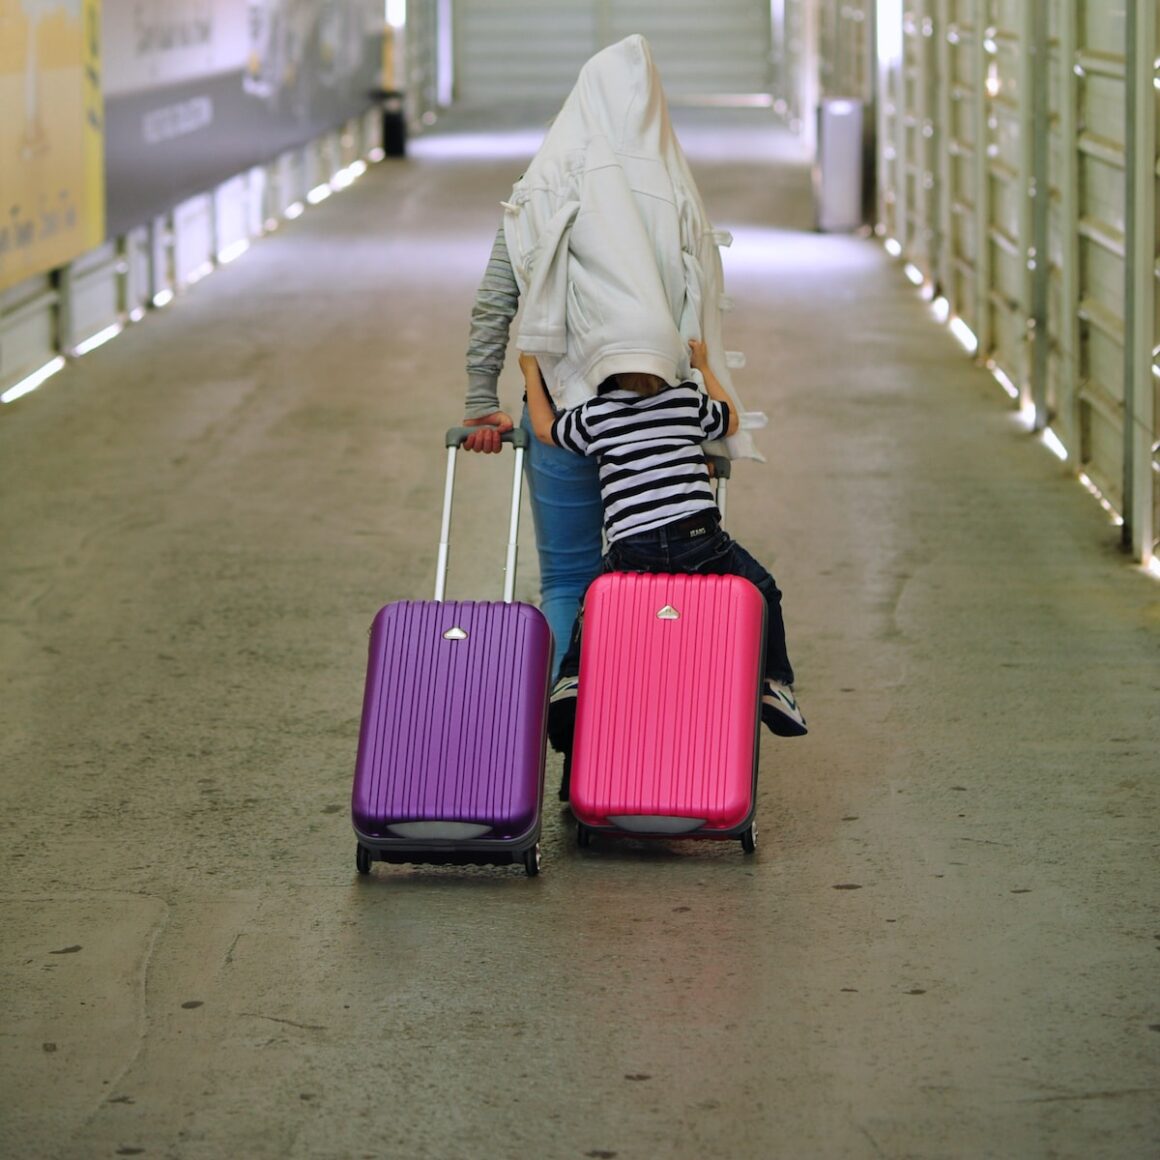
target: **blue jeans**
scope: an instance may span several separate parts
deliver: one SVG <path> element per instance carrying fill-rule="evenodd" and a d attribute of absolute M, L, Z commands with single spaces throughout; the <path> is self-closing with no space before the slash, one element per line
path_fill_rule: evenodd
<path fill-rule="evenodd" d="M 541 582 L 541 609 L 547 619 L 555 644 L 555 678 L 584 592 L 600 570 L 603 547 L 603 513 L 596 461 L 539 441 L 533 431 L 525 408 L 520 424 L 529 434 L 529 445 L 524 464 L 535 530 Z"/>
<path fill-rule="evenodd" d="M 721 528 L 717 512 L 708 509 L 703 513 L 654 530 L 627 537 L 612 544 L 602 563 L 602 572 L 690 573 L 738 575 L 752 582 L 765 598 L 767 608 L 765 676 L 791 686 L 794 682 L 794 673 L 787 654 L 784 622 L 781 607 L 781 594 L 772 575 Z M 579 669 L 580 633 L 582 621 L 582 615 L 575 622 L 568 651 L 557 670 L 564 675 L 578 675 Z"/>

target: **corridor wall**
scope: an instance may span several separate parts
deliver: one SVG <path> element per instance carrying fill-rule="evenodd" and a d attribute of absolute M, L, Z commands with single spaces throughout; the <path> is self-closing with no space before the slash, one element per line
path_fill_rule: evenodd
<path fill-rule="evenodd" d="M 383 16 L 379 0 L 348 0 L 283 8 L 273 0 L 231 0 L 215 6 L 116 5 L 85 0 L 76 4 L 27 5 L 11 13 L 4 46 L 14 49 L 0 66 L 8 117 L 0 119 L 0 189 L 7 212 L 0 226 L 0 401 L 9 402 L 61 367 L 67 357 L 80 354 L 238 253 L 271 226 L 346 176 L 378 147 L 381 119 L 372 93 L 382 62 Z"/>
<path fill-rule="evenodd" d="M 1160 328 L 1157 317 L 1157 0 L 800 0 L 797 22 L 814 21 L 820 38 L 819 94 L 857 96 L 873 110 L 874 228 L 943 309 L 970 351 L 995 374 L 1030 423 L 1122 523 L 1124 547 L 1154 569 L 1160 536 L 1160 442 L 1157 434 Z M 800 91 L 801 77 L 778 78 Z"/>

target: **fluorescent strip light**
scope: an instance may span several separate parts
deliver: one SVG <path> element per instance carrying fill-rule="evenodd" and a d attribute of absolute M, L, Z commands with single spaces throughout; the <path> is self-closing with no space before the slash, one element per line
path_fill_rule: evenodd
<path fill-rule="evenodd" d="M 115 323 L 105 328 L 81 342 L 72 350 L 75 356 L 82 356 L 99 347 L 121 333 L 123 327 L 121 323 Z"/>
<path fill-rule="evenodd" d="M 295 219 L 303 214 L 305 210 L 304 205 L 300 202 L 294 202 L 285 209 L 284 215 L 287 219 L 291 220 Z"/>
<path fill-rule="evenodd" d="M 360 160 L 338 171 L 331 180 L 332 189 L 339 190 L 347 188 L 366 171 L 366 163 Z"/>
<path fill-rule="evenodd" d="M 1017 387 L 1001 368 L 993 362 L 990 362 L 987 368 L 1006 393 L 1014 400 L 1019 400 L 1020 393 Z"/>
<path fill-rule="evenodd" d="M 329 184 L 324 183 L 315 187 L 308 192 L 306 196 L 307 202 L 312 205 L 317 205 L 326 199 L 331 196 L 332 190 Z"/>
<path fill-rule="evenodd" d="M 970 354 L 975 354 L 978 349 L 978 341 L 976 336 L 961 318 L 956 317 L 951 319 L 949 327 L 953 335 Z"/>
<path fill-rule="evenodd" d="M 1059 438 L 1049 426 L 1041 433 L 1041 438 L 1046 447 L 1060 460 L 1066 462 L 1069 456 L 1066 448 Z"/>
<path fill-rule="evenodd" d="M 921 271 L 911 263 L 904 264 L 904 274 L 911 283 L 917 286 L 922 286 L 925 280 Z"/>
<path fill-rule="evenodd" d="M 900 256 L 902 252 L 902 248 L 900 244 L 896 239 L 890 238 L 886 238 L 883 243 L 884 247 L 889 254 L 894 257 Z"/>
<path fill-rule="evenodd" d="M 242 239 L 224 248 L 224 249 L 217 254 L 217 260 L 219 264 L 224 265 L 228 264 L 238 258 L 250 248 L 250 243 L 248 239 Z"/>
<path fill-rule="evenodd" d="M 167 289 L 157 293 L 152 300 L 154 307 L 160 308 L 169 304 L 174 298 L 174 291 Z"/>
<path fill-rule="evenodd" d="M 1102 491 L 1087 474 L 1081 472 L 1078 476 L 1079 481 L 1099 503 L 1102 508 L 1108 513 L 1114 525 L 1123 526 L 1123 517 L 1110 503 Z"/>
<path fill-rule="evenodd" d="M 45 381 L 64 367 L 67 362 L 62 355 L 57 357 L 0 394 L 0 404 L 12 402 L 36 389 Z"/>

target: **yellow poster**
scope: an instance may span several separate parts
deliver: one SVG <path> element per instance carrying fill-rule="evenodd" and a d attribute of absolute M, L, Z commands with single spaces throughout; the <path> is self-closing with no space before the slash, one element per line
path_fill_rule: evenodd
<path fill-rule="evenodd" d="M 100 37 L 101 23 L 100 0 L 0 0 L 0 290 L 71 261 L 104 241 L 104 159 Z"/>

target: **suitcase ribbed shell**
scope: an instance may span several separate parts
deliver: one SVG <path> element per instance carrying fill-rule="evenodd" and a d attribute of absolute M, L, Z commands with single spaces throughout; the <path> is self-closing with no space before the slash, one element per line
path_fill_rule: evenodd
<path fill-rule="evenodd" d="M 611 573 L 597 578 L 586 596 L 576 729 L 571 769 L 571 806 L 578 821 L 591 827 L 612 825 L 641 832 L 682 832 L 677 819 L 689 819 L 685 832 L 736 832 L 748 824 L 753 812 L 759 703 L 764 653 L 764 599 L 753 584 L 736 576 Z"/>
<path fill-rule="evenodd" d="M 522 603 L 403 601 L 382 607 L 373 622 L 352 802 L 353 825 L 360 836 L 390 841 L 392 825 L 439 821 L 482 827 L 487 839 L 518 839 L 538 824 L 543 772 L 545 703 L 551 652 L 550 631 L 540 610 Z"/>

